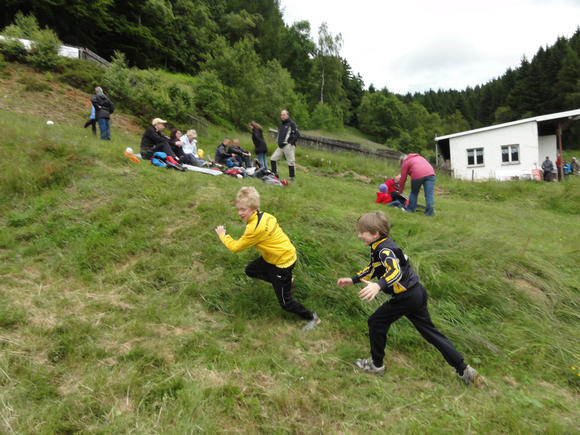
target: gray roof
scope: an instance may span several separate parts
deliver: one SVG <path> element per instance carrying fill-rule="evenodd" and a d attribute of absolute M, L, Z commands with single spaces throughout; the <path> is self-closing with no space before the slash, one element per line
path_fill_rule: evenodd
<path fill-rule="evenodd" d="M 510 122 L 486 127 L 442 136 L 436 136 L 435 141 L 443 140 L 466 135 L 488 131 L 512 126 L 532 122 L 541 123 L 563 119 L 570 120 L 576 120 L 580 119 L 580 109 L 576 109 L 568 111 L 545 115 L 538 116 Z"/>

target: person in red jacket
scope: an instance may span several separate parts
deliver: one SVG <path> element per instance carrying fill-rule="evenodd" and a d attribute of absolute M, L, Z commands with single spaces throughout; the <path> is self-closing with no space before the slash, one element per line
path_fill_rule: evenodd
<path fill-rule="evenodd" d="M 430 163 L 424 158 L 417 154 L 409 154 L 401 157 L 400 161 L 401 165 L 401 177 L 398 191 L 402 194 L 408 174 L 411 179 L 411 192 L 409 198 L 409 205 L 406 207 L 407 211 L 415 212 L 417 207 L 418 193 L 423 185 L 426 203 L 425 215 L 429 216 L 434 216 L 434 188 L 436 179 L 434 170 Z"/>
<path fill-rule="evenodd" d="M 377 198 L 374 203 L 380 203 L 385 204 L 389 206 L 399 207 L 403 208 L 408 204 L 408 200 L 397 192 L 397 188 L 400 180 L 400 173 L 394 177 L 387 179 L 384 183 L 379 186 L 379 192 L 377 192 Z"/>

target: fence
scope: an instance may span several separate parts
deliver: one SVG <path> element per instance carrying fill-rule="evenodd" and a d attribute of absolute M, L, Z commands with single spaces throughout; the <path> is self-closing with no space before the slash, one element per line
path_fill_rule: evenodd
<path fill-rule="evenodd" d="M 384 159 L 394 160 L 398 161 L 403 154 L 401 152 L 387 148 L 383 149 L 372 150 L 364 147 L 358 143 L 323 137 L 318 137 L 302 134 L 301 135 L 297 142 L 297 145 L 315 149 L 333 152 L 351 152 L 360 153 Z M 277 137 L 277 129 L 269 129 L 270 138 L 275 141 Z"/>
<path fill-rule="evenodd" d="M 91 61 L 97 63 L 106 67 L 110 67 L 111 63 L 106 60 L 87 48 L 79 48 L 78 51 L 78 55 L 79 59 L 81 59 Z"/>
<path fill-rule="evenodd" d="M 192 114 L 187 114 L 187 117 L 191 119 L 193 125 L 195 130 L 197 131 L 198 135 L 207 136 L 209 132 L 209 124 L 205 119 L 201 118 L 198 117 Z"/>

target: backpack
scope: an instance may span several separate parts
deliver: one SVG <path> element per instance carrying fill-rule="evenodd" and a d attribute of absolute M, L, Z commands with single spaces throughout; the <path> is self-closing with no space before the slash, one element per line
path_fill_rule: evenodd
<path fill-rule="evenodd" d="M 187 170 L 180 165 L 176 165 L 168 160 L 167 159 L 167 154 L 163 152 L 155 152 L 151 161 L 152 164 L 159 167 L 163 167 L 168 169 L 172 168 L 184 172 Z"/>

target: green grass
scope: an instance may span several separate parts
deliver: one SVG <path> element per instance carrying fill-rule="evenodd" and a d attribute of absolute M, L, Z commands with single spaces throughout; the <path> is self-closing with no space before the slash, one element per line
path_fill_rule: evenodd
<path fill-rule="evenodd" d="M 368 258 L 367 248 L 356 239 L 355 222 L 360 214 L 380 208 L 374 204 L 377 185 L 398 170 L 384 162 L 346 153 L 330 154 L 298 148 L 298 181 L 287 188 L 263 185 L 259 180 L 176 172 L 130 162 L 121 152 L 131 143 L 136 149 L 140 137 L 124 133 L 113 124 L 113 142 L 104 144 L 79 127 L 60 124 L 49 128 L 41 119 L 0 110 L 0 145 L 4 157 L 0 179 L 0 255 L 2 284 L 0 294 L 0 429 L 9 433 L 61 433 L 84 432 L 121 433 L 257 432 L 268 433 L 532 432 L 571 433 L 577 431 L 580 378 L 573 368 L 580 366 L 578 243 L 580 177 L 561 183 L 508 182 L 470 183 L 438 176 L 435 218 L 380 207 L 392 220 L 392 237 L 403 247 L 428 290 L 433 321 L 488 380 L 484 388 L 465 388 L 440 355 L 420 337 L 407 320 L 398 321 L 390 330 L 384 379 L 359 375 L 350 362 L 368 354 L 366 317 L 386 298 L 364 304 L 356 297 L 357 288 L 336 289 L 336 279 L 359 271 Z M 232 255 L 217 239 L 213 227 L 224 223 L 235 237 L 242 234 L 244 226 L 237 218 L 232 200 L 241 185 L 256 185 L 262 196 L 262 209 L 274 213 L 298 249 L 295 296 L 322 317 L 321 327 L 306 335 L 295 317 L 281 311 L 269 286 L 245 277 L 244 266 L 258 255 L 255 249 Z M 199 141 L 212 155 L 222 135 L 235 133 L 212 129 L 211 136 Z"/>

